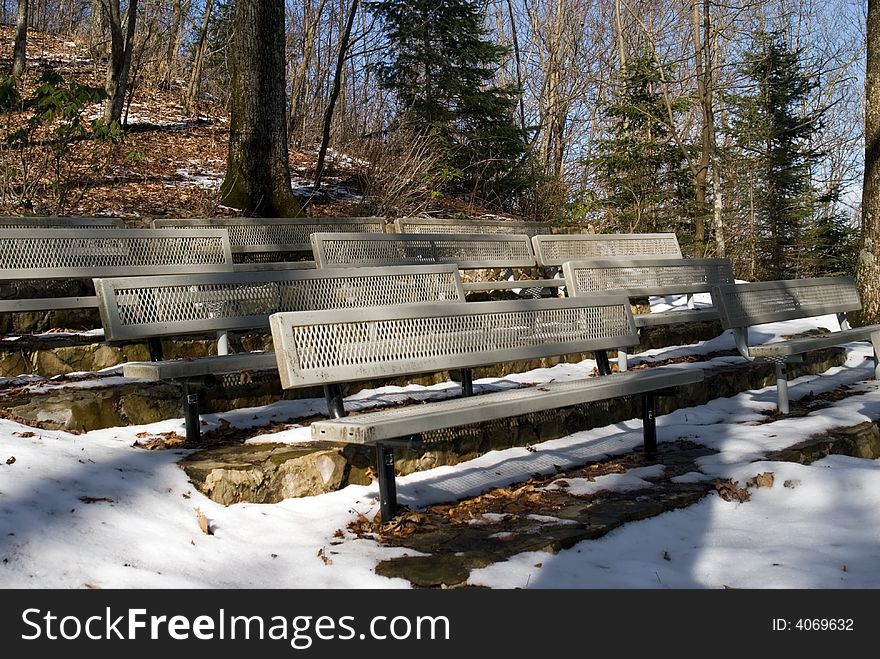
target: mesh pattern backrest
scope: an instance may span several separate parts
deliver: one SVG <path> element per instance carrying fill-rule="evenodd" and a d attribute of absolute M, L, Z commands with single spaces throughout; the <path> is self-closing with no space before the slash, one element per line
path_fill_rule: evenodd
<path fill-rule="evenodd" d="M 723 328 L 733 328 L 848 311 L 859 310 L 861 306 L 854 280 L 848 277 L 835 277 L 798 280 L 726 285 L 713 289 L 713 302 L 719 309 Z"/>
<path fill-rule="evenodd" d="M 173 335 L 217 330 L 246 329 L 268 326 L 268 316 L 277 312 L 365 307 L 431 301 L 464 301 L 464 296 L 455 266 L 434 266 L 429 268 L 372 269 L 270 272 L 175 276 L 148 278 L 95 279 L 95 283 L 106 337 L 112 341 L 162 335 Z"/>
<path fill-rule="evenodd" d="M 312 235 L 312 249 L 318 267 L 398 265 L 428 263 L 455 263 L 460 268 L 526 267 L 535 266 L 529 237 L 525 235 L 439 234 L 336 234 L 316 233 Z"/>
<path fill-rule="evenodd" d="M 321 221 L 313 220 L 270 218 L 253 219 L 243 218 L 175 219 L 154 220 L 152 224 L 156 227 L 192 227 L 197 226 L 223 228 L 228 230 L 233 251 L 302 251 L 310 249 L 309 235 L 313 232 L 383 232 L 385 224 L 384 218 L 372 217 L 370 218 L 347 218 L 329 219 Z"/>
<path fill-rule="evenodd" d="M 99 229 L 90 228 L 77 231 L 66 229 L 44 229 L 39 231 L 14 229 L 0 232 L 0 277 L 8 279 L 83 277 L 154 274 L 172 272 L 226 271 L 232 269 L 231 251 L 225 230 L 167 230 Z"/>
<path fill-rule="evenodd" d="M 49 216 L 45 217 L 0 217 L 0 229 L 54 228 L 125 228 L 125 223 L 122 219 L 116 218 L 92 217 L 70 217 Z"/>
<path fill-rule="evenodd" d="M 372 378 L 471 367 L 521 359 L 530 359 L 577 352 L 633 345 L 638 341 L 633 318 L 626 298 L 604 296 L 574 300 L 530 300 L 514 302 L 475 302 L 462 305 L 438 304 L 365 310 L 345 318 L 326 312 L 303 312 L 272 315 L 270 319 L 283 387 L 288 388 L 332 381 L 354 381 Z"/>
<path fill-rule="evenodd" d="M 725 259 L 612 259 L 608 260 L 586 260 L 565 262 L 563 269 L 572 295 L 581 295 L 599 292 L 620 292 L 632 295 L 663 295 L 681 293 L 709 292 L 713 286 L 732 283 L 734 279 L 730 262 Z"/>
<path fill-rule="evenodd" d="M 659 257 L 682 258 L 677 239 L 674 233 L 653 234 L 540 235 L 533 237 L 534 250 L 539 264 L 546 266 L 560 266 L 566 261 L 579 259 L 615 257 Z"/>
<path fill-rule="evenodd" d="M 478 234 L 523 234 L 531 236 L 550 232 L 550 225 L 546 223 L 532 222 L 475 219 L 425 218 L 404 217 L 395 220 L 395 228 L 398 233 L 414 233 L 459 234 L 463 233 Z"/>

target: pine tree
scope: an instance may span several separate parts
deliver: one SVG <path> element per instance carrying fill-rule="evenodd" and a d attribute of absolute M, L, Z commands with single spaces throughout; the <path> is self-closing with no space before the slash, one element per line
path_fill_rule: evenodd
<path fill-rule="evenodd" d="M 380 86 L 394 93 L 398 104 L 398 125 L 422 134 L 433 135 L 444 154 L 445 175 L 451 192 L 476 193 L 484 199 L 502 195 L 522 185 L 527 136 L 514 119 L 514 112 L 519 91 L 513 87 L 492 85 L 492 81 L 507 49 L 488 40 L 480 4 L 472 0 L 385 0 L 366 4 L 382 20 L 388 45 L 387 59 L 379 67 Z"/>
<path fill-rule="evenodd" d="M 760 32 L 755 35 L 751 49 L 745 56 L 741 71 L 750 84 L 743 93 L 730 96 L 732 118 L 730 132 L 738 152 L 735 157 L 741 170 L 747 172 L 754 202 L 754 231 L 750 246 L 755 252 L 755 276 L 764 279 L 780 279 L 822 274 L 823 265 L 821 256 L 828 246 L 848 235 L 839 219 L 826 217 L 820 222 L 821 199 L 811 175 L 822 155 L 813 145 L 815 136 L 821 129 L 822 110 L 809 110 L 810 93 L 818 86 L 818 80 L 803 69 L 802 52 L 791 48 L 781 34 Z"/>
<path fill-rule="evenodd" d="M 662 83 L 657 63 L 650 54 L 640 53 L 627 60 L 621 92 L 601 110 L 609 126 L 609 135 L 598 141 L 596 154 L 587 164 L 594 171 L 601 193 L 591 206 L 604 212 L 603 232 L 636 232 L 677 231 L 684 246 L 693 233 L 694 201 L 693 183 L 680 146 L 675 143 L 669 121 L 669 112 L 660 87 Z M 680 97 L 671 101 L 673 120 L 677 121 L 690 102 Z"/>

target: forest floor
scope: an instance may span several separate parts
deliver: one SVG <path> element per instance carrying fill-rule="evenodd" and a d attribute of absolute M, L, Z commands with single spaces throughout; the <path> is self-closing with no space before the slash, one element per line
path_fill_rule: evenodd
<path fill-rule="evenodd" d="M 43 139 L 46 133 L 36 135 L 33 146 L 23 150 L 10 149 L 5 138 L 35 113 L 32 104 L 25 103 L 21 112 L 6 113 L 0 121 L 0 216 L 21 214 L 89 216 L 103 215 L 126 218 L 134 227 L 155 217 L 208 217 L 240 214 L 220 204 L 219 188 L 224 176 L 229 134 L 229 118 L 225 107 L 201 100 L 197 112 L 187 116 L 180 102 L 182 81 L 170 91 L 139 85 L 125 113 L 125 138 L 113 147 L 88 143 L 74 143 L 57 168 Z M 373 214 L 374 210 L 362 195 L 363 163 L 330 148 L 319 194 L 311 194 L 318 146 L 305 149 L 290 149 L 290 164 L 293 189 L 308 216 L 356 216 Z M 95 60 L 86 45 L 62 36 L 30 31 L 28 35 L 28 66 L 19 91 L 24 99 L 32 98 L 45 70 L 55 70 L 66 82 L 102 87 L 105 73 L 103 65 Z M 0 72 L 10 70 L 14 29 L 0 24 Z M 475 212 L 474 208 L 451 199 L 431 200 L 430 209 L 439 212 Z M 88 120 L 101 116 L 100 103 L 85 107 L 83 117 Z M 27 181 L 22 182 L 23 160 L 27 159 Z M 65 190 L 65 200 L 60 200 L 59 183 Z"/>

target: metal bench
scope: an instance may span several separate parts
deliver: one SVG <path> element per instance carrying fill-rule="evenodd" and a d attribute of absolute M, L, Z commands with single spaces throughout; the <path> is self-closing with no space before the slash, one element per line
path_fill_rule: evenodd
<path fill-rule="evenodd" d="M 644 445 L 647 452 L 656 450 L 655 396 L 669 388 L 702 380 L 702 370 L 665 367 L 474 396 L 470 368 L 503 362 L 548 357 L 586 351 L 599 351 L 622 345 L 633 345 L 639 340 L 628 300 L 620 296 L 597 296 L 593 298 L 503 301 L 460 304 L 405 305 L 352 311 L 344 317 L 329 311 L 283 313 L 271 315 L 270 322 L 282 385 L 286 389 L 458 369 L 462 370 L 462 398 L 428 403 L 346 417 L 344 407 L 330 412 L 336 419 L 312 423 L 312 439 L 375 445 L 382 519 L 388 521 L 396 511 L 396 494 L 393 447 L 419 445 L 430 433 L 507 417 L 624 396 L 643 395 Z"/>
<path fill-rule="evenodd" d="M 171 273 L 186 273 L 230 271 L 233 267 L 231 249 L 226 231 L 201 229 L 194 230 L 110 229 L 87 228 L 78 230 L 45 228 L 37 232 L 30 229 L 12 229 L 0 231 L 0 279 L 18 285 L 36 280 L 90 280 L 95 277 L 122 276 L 153 276 Z M 91 295 L 60 297 L 24 297 L 14 288 L 3 293 L 12 299 L 0 299 L 0 312 L 16 312 L 90 308 L 98 307 L 97 297 Z"/>
<path fill-rule="evenodd" d="M 880 325 L 851 328 L 846 319 L 846 312 L 862 309 L 854 280 L 848 277 L 833 277 L 783 281 L 723 285 L 714 288 L 712 292 L 713 301 L 720 313 L 722 326 L 733 331 L 737 348 L 742 356 L 749 360 L 767 360 L 775 363 L 777 380 L 777 402 L 779 411 L 783 414 L 789 413 L 789 403 L 786 362 L 801 362 L 804 353 L 855 341 L 870 340 L 873 346 L 875 365 L 875 378 L 880 380 Z M 819 316 L 836 313 L 841 330 L 820 335 L 787 339 L 756 345 L 749 345 L 749 332 L 751 327 L 763 324 Z"/>
<path fill-rule="evenodd" d="M 613 293 L 626 295 L 629 299 L 680 294 L 687 295 L 688 309 L 635 315 L 635 321 L 638 328 L 652 327 L 687 322 L 714 320 L 720 318 L 716 308 L 694 309 L 693 294 L 710 292 L 714 286 L 734 283 L 731 263 L 725 259 L 676 259 L 670 258 L 638 259 L 620 257 L 607 259 L 584 259 L 565 262 L 563 268 L 568 296 L 575 297 L 594 295 L 598 293 Z M 623 349 L 618 350 L 618 365 L 620 370 L 627 370 L 627 352 Z"/>
<path fill-rule="evenodd" d="M 654 234 L 569 234 L 537 235 L 532 238 L 535 256 L 539 265 L 546 267 L 561 267 L 565 261 L 589 258 L 625 257 L 636 258 L 683 258 L 675 233 L 656 233 Z"/>
<path fill-rule="evenodd" d="M 301 260 L 303 252 L 311 252 L 310 234 L 317 232 L 385 232 L 385 219 L 380 217 L 351 217 L 306 219 L 300 218 L 234 218 L 168 219 L 154 219 L 152 225 L 156 228 L 192 228 L 197 227 L 226 229 L 229 233 L 235 263 L 240 264 L 237 269 L 285 269 L 314 268 L 314 262 Z"/>
<path fill-rule="evenodd" d="M 203 377 L 239 372 L 277 369 L 277 360 L 272 352 L 229 354 L 222 342 L 216 355 L 191 359 L 162 360 L 160 337 L 268 328 L 270 314 L 285 311 L 319 310 L 342 309 L 437 301 L 463 303 L 465 298 L 455 265 L 428 265 L 416 267 L 404 267 L 225 273 L 145 278 L 130 277 L 94 280 L 107 341 L 146 339 L 151 343 L 151 362 L 129 362 L 123 366 L 124 377 L 148 380 L 183 380 L 187 438 L 194 443 L 199 438 L 198 395 L 190 392 L 189 383 Z M 341 393 L 329 385 L 325 392 L 331 409 L 340 404 Z"/>
<path fill-rule="evenodd" d="M 75 217 L 53 216 L 27 216 L 21 217 L 5 216 L 0 218 L 0 229 L 54 228 L 126 228 L 125 221 L 119 218 L 99 217 Z"/>
<path fill-rule="evenodd" d="M 429 263 L 454 263 L 461 269 L 504 269 L 512 273 L 512 268 L 532 268 L 537 265 L 529 236 L 522 234 L 388 234 L 366 233 L 316 233 L 311 236 L 313 254 L 318 268 Z M 542 279 L 514 280 L 490 281 L 466 282 L 463 287 L 467 291 L 526 289 L 528 296 L 541 289 L 562 285 L 558 279 Z"/>
<path fill-rule="evenodd" d="M 395 220 L 395 229 L 398 233 L 469 234 L 525 234 L 531 236 L 551 232 L 551 224 L 543 222 L 529 222 L 510 220 L 433 218 L 427 217 L 403 217 Z"/>

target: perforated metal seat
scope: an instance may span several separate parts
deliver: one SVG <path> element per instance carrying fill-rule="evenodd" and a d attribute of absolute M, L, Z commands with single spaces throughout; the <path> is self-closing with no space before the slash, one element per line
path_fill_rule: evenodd
<path fill-rule="evenodd" d="M 404 234 L 422 233 L 435 234 L 525 234 L 531 236 L 551 232 L 551 224 L 541 222 L 527 222 L 510 220 L 470 219 L 435 218 L 415 217 L 403 217 L 395 220 L 396 232 Z"/>
<path fill-rule="evenodd" d="M 11 281 L 90 279 L 95 277 L 229 271 L 233 268 L 231 250 L 226 232 L 221 230 L 163 230 L 96 228 L 73 229 L 44 228 L 37 231 L 26 229 L 0 230 L 0 279 Z M 0 312 L 10 312 L 97 307 L 97 298 L 89 296 L 69 298 L 9 299 L 0 301 Z"/>
<path fill-rule="evenodd" d="M 276 264 L 287 262 L 301 262 L 303 267 L 314 267 L 314 262 L 302 262 L 300 258 L 302 252 L 311 252 L 310 234 L 317 232 L 385 232 L 385 219 L 380 217 L 349 217 L 310 219 L 296 218 L 237 218 L 162 219 L 155 219 L 152 224 L 155 228 L 188 227 L 222 228 L 228 231 L 235 261 L 243 269 L 246 264 L 258 264 L 257 268 L 268 269 L 284 267 Z"/>
<path fill-rule="evenodd" d="M 586 351 L 601 351 L 618 346 L 633 345 L 638 339 L 628 299 L 620 296 L 596 296 L 588 298 L 454 304 L 405 305 L 354 311 L 345 318 L 328 311 L 281 313 L 269 317 L 283 388 L 289 388 L 458 369 L 462 370 L 462 392 L 466 397 L 473 393 L 469 373 L 471 368 L 508 361 L 527 360 Z M 656 445 L 653 396 L 660 390 L 701 380 L 703 372 L 696 369 L 651 370 L 515 391 L 421 405 L 401 410 L 381 411 L 312 424 L 312 438 L 376 444 L 383 520 L 394 514 L 396 503 L 392 446 L 399 441 L 406 443 L 411 435 L 601 399 L 643 394 L 646 450 L 653 451 Z"/>
<path fill-rule="evenodd" d="M 537 235 L 532 238 L 534 252 L 539 265 L 561 267 L 566 261 L 591 258 L 623 257 L 638 258 L 683 258 L 675 233 L 657 233 L 655 234 L 571 234 Z"/>
<path fill-rule="evenodd" d="M 787 415 L 789 409 L 786 361 L 799 361 L 804 353 L 853 341 L 870 340 L 873 346 L 875 366 L 875 378 L 880 380 L 880 325 L 851 328 L 846 319 L 846 312 L 861 310 L 861 304 L 854 280 L 848 277 L 834 277 L 770 282 L 730 284 L 715 287 L 712 291 L 713 302 L 719 310 L 722 326 L 733 331 L 737 349 L 747 359 L 765 359 L 775 362 L 777 379 L 777 400 L 779 411 Z M 836 313 L 841 329 L 824 335 L 784 339 L 757 346 L 749 346 L 749 329 L 753 326 L 769 323 L 822 316 Z"/>

